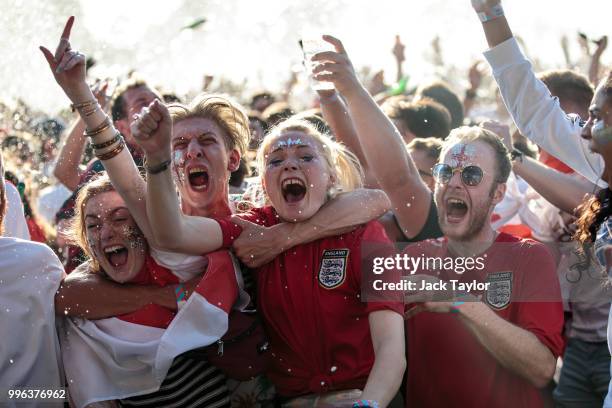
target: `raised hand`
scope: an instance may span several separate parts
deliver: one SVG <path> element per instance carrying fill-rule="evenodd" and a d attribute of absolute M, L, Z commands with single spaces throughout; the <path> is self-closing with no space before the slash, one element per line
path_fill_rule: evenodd
<path fill-rule="evenodd" d="M 490 11 L 492 7 L 496 5 L 501 4 L 501 0 L 471 0 L 471 2 L 472 6 L 476 12 L 484 12 L 486 13 Z"/>
<path fill-rule="evenodd" d="M 336 38 L 329 35 L 324 35 L 322 39 L 334 46 L 335 51 L 328 51 L 317 53 L 310 59 L 314 62 L 318 62 L 317 66 L 313 69 L 314 78 L 315 80 L 332 82 L 338 92 L 345 95 L 350 92 L 359 89 L 361 85 L 356 75 L 351 62 L 341 41 Z"/>
<path fill-rule="evenodd" d="M 252 268 L 258 267 L 271 261 L 285 251 L 281 246 L 277 244 L 274 233 L 268 228 L 247 221 L 233 215 L 232 221 L 240 226 L 242 229 L 240 236 L 234 241 L 233 246 L 234 252 L 239 259 L 246 265 Z"/>
<path fill-rule="evenodd" d="M 44 46 L 39 47 L 48 63 L 56 81 L 64 91 L 71 101 L 77 103 L 90 99 L 91 92 L 86 82 L 86 76 L 85 55 L 77 51 L 72 49 L 69 41 L 72 27 L 74 22 L 74 17 L 71 16 L 66 23 L 54 55 Z"/>
<path fill-rule="evenodd" d="M 396 59 L 397 63 L 401 63 L 405 61 L 405 45 L 402 43 L 399 35 L 396 35 L 395 39 L 395 43 L 392 52 Z"/>
<path fill-rule="evenodd" d="M 142 148 L 146 155 L 147 159 L 159 162 L 169 159 L 171 147 L 170 144 L 172 133 L 172 127 L 170 115 L 167 107 L 160 101 L 156 99 L 148 106 L 142 109 L 140 113 L 134 115 L 131 125 L 131 132 L 138 145 Z"/>
<path fill-rule="evenodd" d="M 470 90 L 476 91 L 480 86 L 482 82 L 483 74 L 481 67 L 481 62 L 477 61 L 471 66 L 469 70 L 468 77 L 470 84 Z"/>

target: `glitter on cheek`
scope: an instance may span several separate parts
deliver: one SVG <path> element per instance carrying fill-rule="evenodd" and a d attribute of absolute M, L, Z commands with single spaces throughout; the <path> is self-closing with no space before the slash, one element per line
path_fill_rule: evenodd
<path fill-rule="evenodd" d="M 131 226 L 124 226 L 122 232 L 123 235 L 129 244 L 129 247 L 133 249 L 140 249 L 140 250 L 144 249 L 146 244 L 146 240 L 143 234 L 139 228 Z"/>

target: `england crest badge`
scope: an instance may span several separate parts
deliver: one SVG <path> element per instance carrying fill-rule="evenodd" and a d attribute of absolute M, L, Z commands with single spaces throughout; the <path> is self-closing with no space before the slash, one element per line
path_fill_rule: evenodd
<path fill-rule="evenodd" d="M 346 269 L 348 260 L 349 250 L 347 249 L 335 249 L 331 250 L 324 250 L 321 261 L 320 269 L 318 273 L 318 280 L 320 285 L 326 289 L 332 289 L 338 287 L 345 281 L 346 275 Z"/>
<path fill-rule="evenodd" d="M 488 288 L 486 292 L 486 301 L 493 309 L 500 310 L 506 308 L 511 302 L 513 283 L 513 273 L 509 271 L 507 272 L 490 273 L 487 277 Z"/>

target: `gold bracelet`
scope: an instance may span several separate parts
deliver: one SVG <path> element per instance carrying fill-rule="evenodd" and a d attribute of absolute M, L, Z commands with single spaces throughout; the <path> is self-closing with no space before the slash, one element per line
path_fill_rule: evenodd
<path fill-rule="evenodd" d="M 125 142 L 122 137 L 119 143 L 115 148 L 108 152 L 103 154 L 98 154 L 98 153 L 94 151 L 95 157 L 102 161 L 109 160 L 113 158 L 119 154 L 125 147 L 126 146 Z"/>
<path fill-rule="evenodd" d="M 87 106 L 94 105 L 98 104 L 97 100 L 93 99 L 94 100 L 91 100 L 79 103 L 73 104 L 71 104 L 71 108 L 72 112 L 75 112 L 75 110 L 87 107 Z"/>
<path fill-rule="evenodd" d="M 110 120 L 108 116 L 106 116 L 105 120 L 96 128 L 95 129 L 90 131 L 88 130 L 85 131 L 86 136 L 91 137 L 95 136 L 110 128 L 112 126 L 112 122 Z"/>
<path fill-rule="evenodd" d="M 96 112 L 100 106 L 101 105 L 98 104 L 91 106 L 91 108 L 83 108 L 82 114 L 86 117 L 90 116 Z"/>
<path fill-rule="evenodd" d="M 116 131 L 115 136 L 111 139 L 105 142 L 103 142 L 99 144 L 92 144 L 92 148 L 95 150 L 98 150 L 106 148 L 113 145 L 114 144 L 120 140 L 121 136 L 120 132 Z"/>

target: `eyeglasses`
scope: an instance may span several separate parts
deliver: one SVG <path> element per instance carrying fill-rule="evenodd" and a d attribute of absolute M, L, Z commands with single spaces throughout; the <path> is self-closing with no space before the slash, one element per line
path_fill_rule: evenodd
<path fill-rule="evenodd" d="M 442 184 L 446 184 L 449 183 L 454 173 L 459 171 L 461 176 L 462 182 L 467 186 L 474 187 L 481 183 L 484 175 L 483 171 L 479 166 L 471 165 L 464 167 L 453 168 L 448 164 L 440 163 L 433 166 L 433 176 L 436 181 Z"/>

